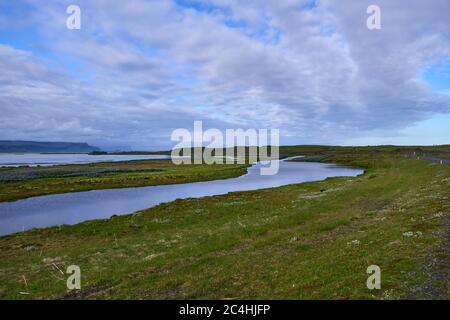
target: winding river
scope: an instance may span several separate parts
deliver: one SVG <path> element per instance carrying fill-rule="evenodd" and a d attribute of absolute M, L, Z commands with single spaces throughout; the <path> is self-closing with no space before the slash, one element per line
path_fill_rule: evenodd
<path fill-rule="evenodd" d="M 207 196 L 220 195 L 231 192 L 261 189 L 306 182 L 323 180 L 329 177 L 346 176 L 356 176 L 363 173 L 363 170 L 349 168 L 331 164 L 303 162 L 292 162 L 280 160 L 278 174 L 271 176 L 264 176 L 260 175 L 261 164 L 257 163 L 249 168 L 247 174 L 234 178 L 201 182 L 132 188 L 100 190 L 41 196 L 10 202 L 0 203 L 0 235 L 6 235 L 34 228 L 41 228 L 66 224 L 76 224 L 87 220 L 108 218 L 114 215 L 128 214 L 155 206 L 159 204 L 185 198 L 198 198 Z"/>

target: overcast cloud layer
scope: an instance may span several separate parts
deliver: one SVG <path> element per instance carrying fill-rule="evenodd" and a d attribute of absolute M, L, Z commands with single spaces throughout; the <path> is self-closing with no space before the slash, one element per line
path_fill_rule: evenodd
<path fill-rule="evenodd" d="M 0 139 L 14 139 L 83 141 L 102 146 L 129 146 L 134 149 L 158 149 L 171 147 L 170 134 L 174 128 L 192 128 L 194 120 L 203 120 L 207 128 L 280 128 L 284 144 L 322 143 L 333 144 L 368 143 L 372 141 L 387 141 L 402 134 L 402 130 L 434 115 L 450 113 L 450 95 L 445 91 L 436 91 L 423 77 L 424 71 L 438 65 L 449 65 L 450 49 L 450 2 L 446 0 L 366 0 L 351 1 L 262 0 L 146 1 L 142 0 L 122 1 L 117 0 L 19 1 L 0 0 Z M 81 30 L 67 30 L 66 25 L 66 7 L 71 4 L 80 5 L 82 13 Z M 380 5 L 382 15 L 382 30 L 368 30 L 366 26 L 367 8 L 371 4 Z"/>

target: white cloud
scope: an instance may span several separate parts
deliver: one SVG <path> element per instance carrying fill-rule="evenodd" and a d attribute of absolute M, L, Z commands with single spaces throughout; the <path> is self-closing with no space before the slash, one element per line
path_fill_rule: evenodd
<path fill-rule="evenodd" d="M 382 30 L 371 31 L 366 28 L 366 8 L 372 1 L 347 1 L 318 0 L 313 7 L 311 1 L 279 0 L 254 1 L 216 0 L 202 1 L 214 10 L 198 10 L 177 5 L 171 1 L 116 0 L 78 1 L 82 11 L 82 31 L 65 30 L 65 8 L 60 1 L 30 1 L 29 27 L 39 32 L 39 47 L 64 61 L 59 65 L 37 57 L 31 52 L 0 46 L 0 101 L 2 138 L 39 137 L 78 140 L 78 135 L 93 143 L 128 144 L 136 148 L 151 147 L 168 147 L 171 129 L 182 127 L 190 128 L 194 120 L 202 120 L 214 127 L 273 127 L 281 129 L 283 143 L 345 143 L 356 137 L 382 133 L 391 135 L 433 114 L 450 112 L 449 97 L 431 92 L 421 78 L 422 68 L 450 55 L 450 30 L 447 14 L 450 10 L 449 1 L 435 0 L 430 2 L 378 0 L 382 13 Z"/>

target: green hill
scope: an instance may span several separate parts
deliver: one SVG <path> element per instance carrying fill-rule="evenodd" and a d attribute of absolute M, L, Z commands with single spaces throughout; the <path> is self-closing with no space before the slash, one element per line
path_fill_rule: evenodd
<path fill-rule="evenodd" d="M 16 141 L 0 140 L 0 152 L 59 152 L 64 153 L 62 152 L 70 153 L 75 152 L 86 153 L 101 150 L 98 148 L 85 143 L 61 142 L 48 142 L 26 141 Z"/>

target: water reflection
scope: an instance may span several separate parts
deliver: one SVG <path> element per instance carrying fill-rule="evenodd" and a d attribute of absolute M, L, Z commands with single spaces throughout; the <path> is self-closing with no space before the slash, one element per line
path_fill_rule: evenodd
<path fill-rule="evenodd" d="M 83 221 L 102 218 L 108 218 L 114 215 L 128 214 L 160 204 L 182 198 L 196 198 L 215 195 L 225 194 L 229 192 L 261 189 L 311 181 L 316 181 L 338 176 L 355 176 L 361 174 L 362 170 L 343 167 L 330 164 L 280 161 L 280 169 L 277 175 L 269 176 L 260 176 L 260 164 L 256 164 L 249 168 L 247 174 L 236 178 L 212 181 L 182 184 L 103 190 L 42 196 L 11 202 L 0 203 L 0 236 L 29 229 L 68 224 L 75 224 Z"/>

